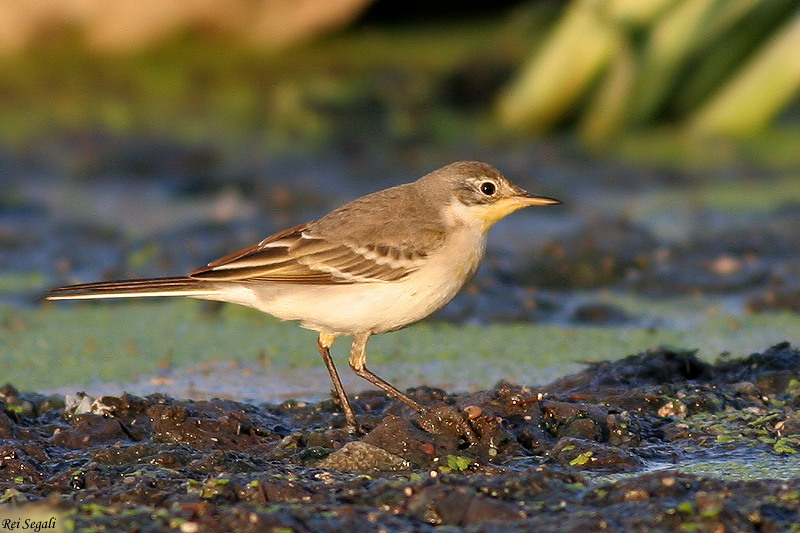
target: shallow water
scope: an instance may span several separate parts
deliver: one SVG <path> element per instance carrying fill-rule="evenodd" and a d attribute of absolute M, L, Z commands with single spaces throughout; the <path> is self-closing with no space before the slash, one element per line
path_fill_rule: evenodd
<path fill-rule="evenodd" d="M 702 459 L 688 459 L 680 462 L 676 469 L 680 472 L 701 476 L 729 480 L 748 480 L 771 479 L 785 480 L 796 479 L 800 477 L 800 459 L 755 452 L 743 451 L 739 453 L 727 454 L 723 457 Z"/>

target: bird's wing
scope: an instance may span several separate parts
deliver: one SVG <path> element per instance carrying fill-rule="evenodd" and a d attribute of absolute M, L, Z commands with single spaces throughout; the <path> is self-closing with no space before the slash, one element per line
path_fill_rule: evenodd
<path fill-rule="evenodd" d="M 362 282 L 387 282 L 401 279 L 418 269 L 425 257 L 424 253 L 410 249 L 375 243 L 356 245 L 345 241 L 335 242 L 313 233 L 309 224 L 302 224 L 272 236 L 252 246 L 230 254 L 190 273 L 191 278 L 214 280 L 241 281 L 267 281 L 289 283 L 320 284 L 336 284 Z"/>

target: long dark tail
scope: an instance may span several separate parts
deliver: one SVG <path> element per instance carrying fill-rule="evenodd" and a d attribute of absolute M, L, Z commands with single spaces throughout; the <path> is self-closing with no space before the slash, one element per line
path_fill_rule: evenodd
<path fill-rule="evenodd" d="M 214 284 L 210 282 L 189 277 L 172 277 L 168 278 L 159 278 L 102 282 L 66 286 L 49 290 L 46 295 L 47 300 L 113 298 L 170 296 L 191 296 L 200 297 L 212 295 L 216 292 Z"/>

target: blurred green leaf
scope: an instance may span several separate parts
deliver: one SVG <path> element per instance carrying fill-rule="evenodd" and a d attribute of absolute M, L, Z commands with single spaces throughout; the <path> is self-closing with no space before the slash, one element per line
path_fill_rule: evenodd
<path fill-rule="evenodd" d="M 792 19 L 731 79 L 721 88 L 717 96 L 709 101 L 707 105 L 700 109 L 690 123 L 690 128 L 693 132 L 707 135 L 714 134 L 740 135 L 753 133 L 765 128 L 770 122 L 800 91 L 800 13 Z"/>
<path fill-rule="evenodd" d="M 594 0 L 578 0 L 573 2 L 539 51 L 530 60 L 500 99 L 498 109 L 500 120 L 509 127 L 541 132 L 553 126 L 578 101 L 603 69 L 619 46 L 619 35 L 616 27 L 603 21 L 598 12 L 602 3 Z"/>
<path fill-rule="evenodd" d="M 800 30 L 796 29 L 800 8 L 795 0 L 642 0 L 634 3 L 623 0 L 574 1 L 569 5 L 544 43 L 534 53 L 498 100 L 499 121 L 506 127 L 540 134 L 576 119 L 581 136 L 594 145 L 617 138 L 622 132 L 670 124 L 701 135 L 740 136 L 763 130 L 800 94 Z"/>

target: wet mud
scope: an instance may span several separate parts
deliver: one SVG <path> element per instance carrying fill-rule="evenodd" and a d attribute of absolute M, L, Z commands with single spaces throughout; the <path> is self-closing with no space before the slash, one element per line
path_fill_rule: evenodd
<path fill-rule="evenodd" d="M 76 528 L 99 531 L 440 531 L 442 526 L 464 531 L 797 531 L 800 523 L 800 476 L 733 480 L 682 473 L 681 465 L 699 458 L 768 457 L 796 471 L 800 446 L 800 351 L 785 342 L 743 359 L 722 358 L 713 365 L 699 360 L 692 352 L 658 348 L 613 362 L 599 363 L 536 390 L 503 382 L 488 390 L 456 395 L 423 386 L 409 393 L 429 410 L 421 415 L 379 393 L 365 393 L 353 398 L 362 432 L 349 435 L 339 408 L 332 400 L 253 405 L 229 400 L 187 401 L 160 395 L 91 398 L 80 394 L 66 398 L 19 391 L 9 384 L 0 390 L 0 489 L 5 514 L 49 513 Z"/>
<path fill-rule="evenodd" d="M 459 394 L 421 386 L 410 393 L 429 410 L 421 415 L 373 391 L 353 397 L 362 432 L 350 435 L 334 401 L 257 404 L 226 400 L 191 401 L 165 396 L 55 396 L 0 387 L 0 530 L 30 517 L 68 529 L 96 531 L 336 531 L 684 531 L 800 531 L 800 351 L 783 343 L 743 359 L 722 358 L 712 366 L 687 351 L 658 349 L 587 369 L 536 389 L 503 382 L 488 390 Z M 481 273 L 437 318 L 458 323 L 524 322 L 652 327 L 659 322 L 584 294 L 596 290 L 663 298 L 689 294 L 734 301 L 737 312 L 800 311 L 800 211 L 796 192 L 780 189 L 781 174 L 740 161 L 719 171 L 657 170 L 604 161 L 559 142 L 441 145 L 433 132 L 410 134 L 393 113 L 364 113 L 362 98 L 353 108 L 340 102 L 321 115 L 337 126 L 316 156 L 287 138 L 292 149 L 263 154 L 255 123 L 241 150 L 169 139 L 157 134 L 110 133 L 103 127 L 50 132 L 38 141 L 0 149 L 0 305 L 36 308 L 46 288 L 75 282 L 182 274 L 272 233 L 319 216 L 357 196 L 410 179 L 450 161 L 467 158 L 488 159 L 529 190 L 559 198 L 565 205 L 542 213 L 514 215 L 523 238 L 514 239 L 512 230 L 496 228 Z M 761 209 L 759 196 L 745 209 L 705 202 L 704 185 L 736 186 L 752 182 L 787 193 L 783 204 Z M 681 193 L 669 213 L 628 211 L 638 194 L 673 187 Z M 697 461 L 719 464 L 719 476 L 691 475 L 684 466 Z M 465 92 L 457 76 L 443 94 L 447 110 Z M 747 465 L 766 460 L 773 467 L 760 479 L 747 474 Z M 679 222 L 679 231 L 658 232 L 657 216 Z M 730 459 L 745 467 L 735 481 L 723 475 Z M 590 359 L 593 353 L 575 353 L 573 359 Z M 474 82 L 475 64 L 465 70 Z"/>
<path fill-rule="evenodd" d="M 566 234 L 547 242 L 540 248 L 507 263 L 500 271 L 503 278 L 520 285 L 559 289 L 571 289 L 611 287 L 653 297 L 669 297 L 677 295 L 743 296 L 747 310 L 758 311 L 783 309 L 797 311 L 800 307 L 800 258 L 796 244 L 800 231 L 800 210 L 793 206 L 777 210 L 764 217 L 747 218 L 737 223 L 706 227 L 701 224 L 685 240 L 673 241 L 658 237 L 644 225 L 632 222 L 622 217 L 603 217 L 583 222 Z"/>

